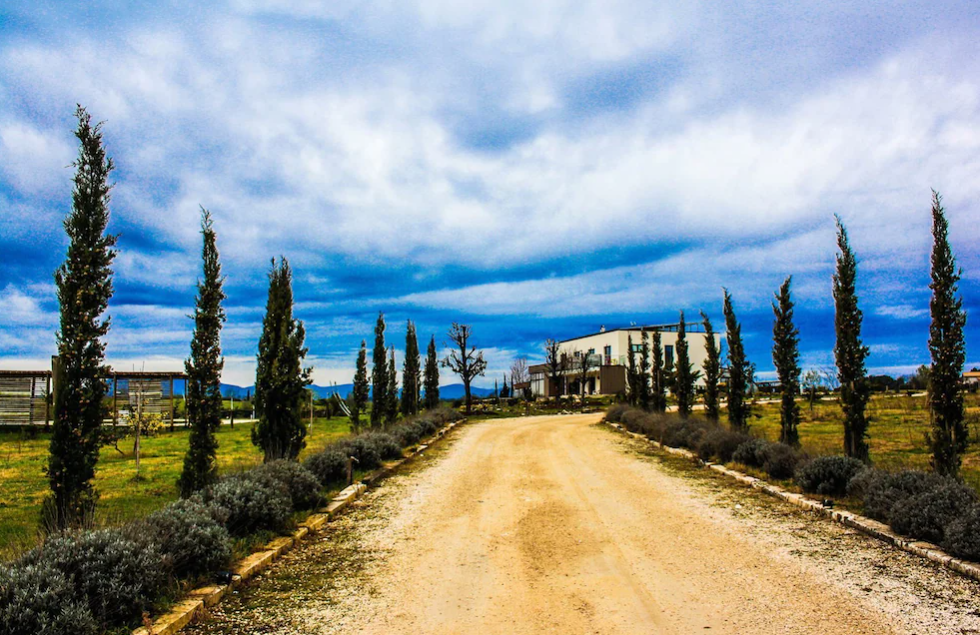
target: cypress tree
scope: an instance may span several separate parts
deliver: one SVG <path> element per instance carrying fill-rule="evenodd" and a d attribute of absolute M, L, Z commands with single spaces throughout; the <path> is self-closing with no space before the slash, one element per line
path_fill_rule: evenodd
<path fill-rule="evenodd" d="M 692 410 L 695 391 L 694 385 L 700 375 L 699 371 L 695 370 L 690 362 L 686 333 L 686 328 L 683 310 L 681 311 L 676 345 L 676 353 L 677 357 L 674 390 L 678 403 L 678 412 L 683 417 L 688 417 Z"/>
<path fill-rule="evenodd" d="M 283 256 L 278 266 L 273 258 L 269 279 L 270 283 L 265 317 L 258 347 L 255 393 L 255 406 L 259 419 L 251 431 L 252 443 L 263 450 L 265 462 L 281 459 L 295 459 L 305 444 L 306 427 L 302 420 L 302 409 L 305 402 L 306 387 L 312 383 L 310 377 L 311 369 L 301 367 L 308 350 L 304 347 L 305 331 L 303 324 L 293 318 L 293 297 L 291 283 L 291 271 L 287 260 Z"/>
<path fill-rule="evenodd" d="M 405 357 L 402 379 L 401 412 L 406 416 L 418 414 L 420 407 L 420 396 L 421 364 L 415 325 L 409 320 L 407 325 Z"/>
<path fill-rule="evenodd" d="M 191 357 L 184 362 L 187 375 L 185 400 L 187 416 L 191 427 L 188 449 L 184 459 L 183 470 L 178 482 L 181 497 L 185 498 L 215 482 L 217 478 L 216 454 L 218 445 L 215 435 L 221 424 L 222 399 L 220 388 L 223 360 L 220 341 L 221 328 L 226 319 L 222 303 L 225 298 L 215 231 L 210 213 L 202 208 L 201 232 L 203 237 L 202 259 L 204 278 L 199 283 L 194 317 L 195 327 L 191 345 Z"/>
<path fill-rule="evenodd" d="M 397 368 L 395 362 L 395 353 L 393 345 L 389 352 L 391 356 L 387 365 L 388 371 L 388 379 L 385 394 L 385 415 L 384 420 L 386 425 L 394 423 L 397 420 L 399 403 L 398 396 L 397 373 Z"/>
<path fill-rule="evenodd" d="M 351 409 L 351 422 L 354 433 L 360 432 L 361 422 L 361 415 L 366 412 L 369 399 L 370 389 L 367 376 L 366 342 L 362 339 L 357 359 L 356 368 L 353 385 L 353 406 Z"/>
<path fill-rule="evenodd" d="M 653 345 L 652 354 L 653 358 L 652 369 L 652 392 L 650 400 L 652 409 L 656 412 L 665 412 L 667 403 L 666 394 L 667 384 L 661 335 L 659 331 L 654 331 L 653 338 Z"/>
<path fill-rule="evenodd" d="M 931 319 L 929 345 L 931 360 L 929 390 L 932 429 L 927 438 L 933 454 L 932 465 L 935 471 L 941 475 L 954 477 L 958 475 L 962 455 L 967 448 L 968 430 L 965 422 L 961 378 L 965 361 L 965 345 L 963 331 L 967 320 L 957 288 L 962 272 L 957 266 L 948 239 L 948 224 L 939 194 L 933 190 L 932 211 L 934 243 L 931 258 L 931 287 L 933 294 L 930 303 Z"/>
<path fill-rule="evenodd" d="M 372 428 L 377 428 L 382 426 L 385 420 L 387 399 L 388 376 L 387 361 L 387 349 L 385 344 L 384 333 L 386 327 L 383 313 L 379 313 L 375 330 L 375 340 L 372 358 L 372 410 L 370 420 Z"/>
<path fill-rule="evenodd" d="M 628 333 L 628 347 L 627 388 L 628 392 L 627 399 L 628 403 L 633 406 L 637 406 L 637 393 L 638 389 L 637 372 L 637 368 L 633 346 L 632 333 Z"/>
<path fill-rule="evenodd" d="M 650 347 L 646 330 L 641 330 L 641 337 L 640 360 L 636 376 L 637 388 L 637 404 L 641 409 L 649 411 L 653 405 L 651 401 L 651 389 L 650 385 L 651 375 Z M 654 359 L 654 366 L 656 363 L 656 359 Z M 655 338 L 658 336 L 655 331 Z"/>
<path fill-rule="evenodd" d="M 101 320 L 113 292 L 111 264 L 115 256 L 116 236 L 105 233 L 108 223 L 111 184 L 107 181 L 114 166 L 104 149 L 100 123 L 92 127 L 90 115 L 79 105 L 75 114 L 79 122 L 75 134 L 79 141 L 79 156 L 72 165 L 76 168 L 72 198 L 72 209 L 63 223 L 70 242 L 65 261 L 55 273 L 60 312 L 59 330 L 57 334 L 58 370 L 54 399 L 55 411 L 48 465 L 46 471 L 52 493 L 43 506 L 43 521 L 47 529 L 63 529 L 85 523 L 91 519 L 97 496 L 92 484 L 100 448 L 107 370 L 104 364 L 105 346 L 102 340 L 110 329 L 110 319 Z"/>
<path fill-rule="evenodd" d="M 728 349 L 729 371 L 728 398 L 728 416 L 731 428 L 737 431 L 747 431 L 750 412 L 746 399 L 753 375 L 753 368 L 746 358 L 741 336 L 741 328 L 733 309 L 731 294 L 724 288 L 724 313 L 726 324 L 726 336 Z"/>
<path fill-rule="evenodd" d="M 718 385 L 720 376 L 720 352 L 710 320 L 702 310 L 701 315 L 705 331 L 705 343 L 706 357 L 703 367 L 705 378 L 705 392 L 704 396 L 705 416 L 710 420 L 715 421 L 719 420 L 719 389 Z"/>
<path fill-rule="evenodd" d="M 780 442 L 796 447 L 799 446 L 798 426 L 800 419 L 800 411 L 796 400 L 800 387 L 800 373 L 798 345 L 799 341 L 799 332 L 793 322 L 794 304 L 791 298 L 791 286 L 792 276 L 788 276 L 781 286 L 772 305 L 774 316 L 772 357 L 781 386 L 781 421 Z"/>
<path fill-rule="evenodd" d="M 433 409 L 438 407 L 440 399 L 439 394 L 439 363 L 434 336 L 432 336 L 427 351 L 427 357 L 424 371 L 425 409 Z"/>
<path fill-rule="evenodd" d="M 844 447 L 846 455 L 867 462 L 869 458 L 865 410 L 870 391 L 866 379 L 865 361 L 870 350 L 862 344 L 861 335 L 862 313 L 858 307 L 856 291 L 857 260 L 849 245 L 847 232 L 839 216 L 835 216 L 839 253 L 836 259 L 836 269 L 833 279 L 833 294 L 835 302 L 835 325 L 836 339 L 834 351 L 837 368 L 844 422 Z"/>

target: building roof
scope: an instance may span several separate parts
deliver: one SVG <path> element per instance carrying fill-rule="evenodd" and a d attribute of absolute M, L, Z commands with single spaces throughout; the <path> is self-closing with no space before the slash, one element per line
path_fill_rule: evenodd
<path fill-rule="evenodd" d="M 607 329 L 603 329 L 596 332 L 563 340 L 558 343 L 562 344 L 602 334 L 622 331 L 635 332 L 641 332 L 645 331 L 650 332 L 656 331 L 663 332 L 677 332 L 680 324 L 678 323 L 666 324 L 622 327 Z M 704 333 L 703 323 L 699 322 L 685 322 L 685 329 L 687 333 Z M 723 335 L 723 333 L 716 333 L 716 335 Z"/>

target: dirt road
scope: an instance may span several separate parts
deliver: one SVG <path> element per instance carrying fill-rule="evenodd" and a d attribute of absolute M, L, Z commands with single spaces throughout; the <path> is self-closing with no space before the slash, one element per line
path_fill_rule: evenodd
<path fill-rule="evenodd" d="M 199 632 L 239 632 L 221 625 L 251 623 L 251 632 L 464 634 L 601 633 L 933 633 L 950 626 L 953 632 L 980 632 L 977 586 L 907 559 L 868 539 L 757 498 L 757 494 L 735 489 L 741 499 L 713 493 L 636 452 L 635 444 L 594 425 L 598 415 L 503 420 L 466 426 L 443 456 L 409 479 L 396 498 L 366 502 L 366 509 L 382 504 L 388 512 L 352 520 L 357 554 L 366 559 L 358 573 L 341 583 L 324 581 L 329 575 L 302 556 L 279 572 L 301 586 L 303 601 L 289 607 L 295 586 L 270 594 L 280 599 L 244 599 L 237 618 L 222 615 Z M 916 566 L 941 592 L 908 577 Z M 744 515 L 744 507 L 777 509 L 769 515 Z M 817 553 L 847 549 L 846 557 Z M 311 578 L 324 590 L 321 596 L 311 590 Z M 255 627 L 264 618 L 269 628 Z"/>

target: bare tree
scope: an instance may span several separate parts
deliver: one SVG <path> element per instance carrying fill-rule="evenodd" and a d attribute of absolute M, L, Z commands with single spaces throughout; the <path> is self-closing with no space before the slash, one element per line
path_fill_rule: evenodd
<path fill-rule="evenodd" d="M 597 355 L 588 351 L 583 351 L 576 360 L 579 372 L 580 382 L 581 405 L 584 410 L 585 405 L 587 390 L 586 390 L 588 375 L 593 369 L 598 368 L 599 359 Z"/>
<path fill-rule="evenodd" d="M 469 325 L 461 325 L 454 322 L 449 332 L 449 337 L 452 348 L 449 355 L 442 361 L 442 365 L 459 375 L 464 385 L 466 415 L 471 413 L 471 383 L 476 377 L 484 375 L 487 365 L 482 351 L 477 351 L 475 346 L 468 344 L 473 332 Z"/>
<path fill-rule="evenodd" d="M 549 382 L 555 388 L 555 400 L 557 405 L 560 399 L 561 390 L 560 385 L 564 363 L 563 357 L 560 352 L 560 345 L 558 341 L 549 338 L 545 343 L 545 350 L 546 356 L 545 363 Z"/>
<path fill-rule="evenodd" d="M 529 400 L 530 396 L 530 387 L 529 389 L 530 375 L 526 356 L 522 356 L 515 359 L 511 366 L 511 388 L 514 396 L 518 396 L 516 392 L 516 385 L 522 385 L 522 396 L 525 400 Z"/>

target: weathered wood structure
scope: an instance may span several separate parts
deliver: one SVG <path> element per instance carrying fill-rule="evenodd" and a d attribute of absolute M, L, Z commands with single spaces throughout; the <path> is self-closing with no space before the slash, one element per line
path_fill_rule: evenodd
<path fill-rule="evenodd" d="M 172 428 L 176 419 L 175 382 L 184 382 L 185 393 L 187 375 L 181 372 L 159 371 L 116 371 L 111 369 L 105 379 L 109 389 L 107 396 L 107 423 L 116 424 L 121 423 L 126 414 L 135 408 L 137 397 L 141 398 L 144 412 L 159 414 Z M 53 393 L 57 382 L 57 358 L 52 358 L 52 370 L 0 370 L 0 425 L 49 425 L 54 417 Z"/>
<path fill-rule="evenodd" d="M 0 424 L 27 425 L 48 425 L 52 417 L 51 395 L 52 379 L 51 371 L 38 371 L 0 370 Z"/>

